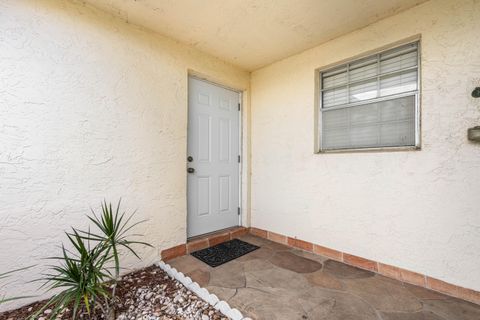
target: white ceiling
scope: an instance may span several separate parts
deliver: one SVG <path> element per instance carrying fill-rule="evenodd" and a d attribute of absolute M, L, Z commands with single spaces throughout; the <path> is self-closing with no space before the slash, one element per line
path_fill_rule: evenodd
<path fill-rule="evenodd" d="M 195 47 L 203 51 L 248 70 L 254 70 L 312 47 L 412 7 L 427 0 L 84 0 L 89 4 L 115 15 L 131 23 L 142 26 Z"/>

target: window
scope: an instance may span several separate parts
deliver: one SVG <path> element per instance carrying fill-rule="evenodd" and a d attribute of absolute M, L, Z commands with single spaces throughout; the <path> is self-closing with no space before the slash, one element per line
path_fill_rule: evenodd
<path fill-rule="evenodd" d="M 419 91 L 419 68 L 418 41 L 382 52 L 325 70 L 320 72 L 320 124 L 321 128 L 320 147 L 321 151 L 375 148 L 402 147 L 419 147 L 419 137 L 418 99 Z"/>

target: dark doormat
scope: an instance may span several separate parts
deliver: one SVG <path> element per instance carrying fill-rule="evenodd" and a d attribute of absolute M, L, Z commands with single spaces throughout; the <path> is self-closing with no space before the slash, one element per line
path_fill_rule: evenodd
<path fill-rule="evenodd" d="M 255 250 L 259 248 L 258 246 L 242 241 L 238 239 L 234 239 L 229 241 L 216 245 L 212 247 L 193 252 L 191 255 L 204 262 L 212 267 L 216 267 L 230 261 L 242 256 Z"/>

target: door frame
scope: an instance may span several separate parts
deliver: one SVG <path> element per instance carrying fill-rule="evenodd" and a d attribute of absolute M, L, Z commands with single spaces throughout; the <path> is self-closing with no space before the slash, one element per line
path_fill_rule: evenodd
<path fill-rule="evenodd" d="M 242 226 L 243 215 L 244 213 L 242 193 L 243 177 L 243 164 L 245 160 L 243 154 L 243 117 L 244 105 L 243 101 L 244 95 L 243 91 L 218 82 L 200 74 L 192 70 L 189 70 L 187 76 L 187 130 L 186 134 L 187 140 L 186 149 L 186 153 L 188 156 L 188 138 L 190 106 L 189 93 L 190 88 L 188 84 L 189 77 L 223 88 L 237 93 L 239 97 L 239 108 L 238 127 L 239 151 L 240 160 L 238 168 L 238 197 L 239 195 L 238 207 L 240 211 L 238 217 L 238 226 Z M 188 236 L 188 174 L 185 173 L 186 189 L 186 209 L 187 207 L 186 216 L 186 233 Z M 185 172 L 188 165 L 185 157 Z M 216 230 L 212 232 L 219 231 L 220 230 Z M 189 239 L 187 235 L 187 240 Z M 195 236 L 194 238 L 199 236 Z"/>

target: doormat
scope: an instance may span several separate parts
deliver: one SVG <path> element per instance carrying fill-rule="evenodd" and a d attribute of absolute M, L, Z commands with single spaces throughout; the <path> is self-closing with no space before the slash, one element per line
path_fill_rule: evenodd
<path fill-rule="evenodd" d="M 204 249 L 193 252 L 191 255 L 204 262 L 212 267 L 216 267 L 233 260 L 253 251 L 258 249 L 260 247 L 249 243 L 242 241 L 238 239 L 234 239 L 229 241 L 224 242 L 209 248 Z"/>

